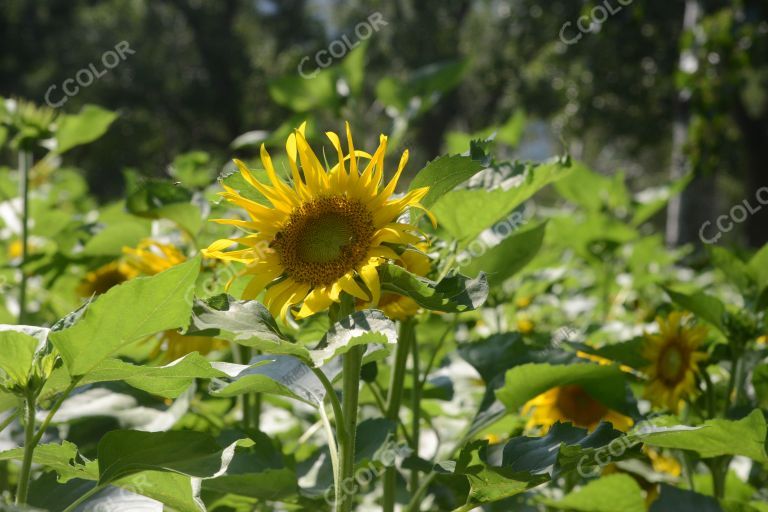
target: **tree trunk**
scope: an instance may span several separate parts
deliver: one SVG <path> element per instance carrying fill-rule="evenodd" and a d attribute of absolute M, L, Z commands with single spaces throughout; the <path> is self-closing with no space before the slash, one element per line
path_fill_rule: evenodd
<path fill-rule="evenodd" d="M 698 237 L 699 228 L 711 215 L 714 210 L 713 205 L 715 191 L 714 176 L 698 174 L 682 193 L 670 199 L 667 209 L 666 240 L 668 245 L 676 246 L 688 243 L 700 244 Z M 687 139 L 690 119 L 690 91 L 683 89 L 678 94 L 673 134 L 670 175 L 673 181 L 680 179 L 690 171 L 690 163 L 685 153 L 685 144 Z M 683 23 L 682 37 L 689 33 L 697 24 L 701 16 L 701 7 L 698 0 L 686 0 Z M 681 52 L 678 66 L 681 72 L 695 65 L 695 53 L 690 49 L 686 49 Z"/>

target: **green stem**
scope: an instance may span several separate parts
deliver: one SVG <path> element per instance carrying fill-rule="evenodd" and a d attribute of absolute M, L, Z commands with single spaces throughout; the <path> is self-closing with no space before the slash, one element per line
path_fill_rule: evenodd
<path fill-rule="evenodd" d="M 311 367 L 311 369 L 321 382 L 331 403 L 336 424 L 336 440 L 334 436 L 330 421 L 325 410 L 323 402 L 320 404 L 319 411 L 323 425 L 326 431 L 331 462 L 334 480 L 334 488 L 336 499 L 334 506 L 334 511 L 338 509 L 339 504 L 338 500 L 342 493 L 341 483 L 342 483 L 340 460 L 339 446 L 345 442 L 346 436 L 342 408 L 332 384 L 325 373 L 319 368 Z"/>
<path fill-rule="evenodd" d="M 41 439 L 56 413 L 64 402 L 80 381 L 81 377 L 77 377 L 71 381 L 70 385 L 59 395 L 54 403 L 51 407 L 48 414 L 40 426 L 33 439 L 33 446 L 37 445 Z"/>
<path fill-rule="evenodd" d="M 90 490 L 81 496 L 74 502 L 67 507 L 63 512 L 70 512 L 74 511 L 77 507 L 102 490 L 107 484 L 102 484 L 100 485 L 96 485 Z"/>
<path fill-rule="evenodd" d="M 0 433 L 6 429 L 19 415 L 21 411 L 19 408 L 12 413 L 4 420 L 0 423 Z"/>
<path fill-rule="evenodd" d="M 710 461 L 709 466 L 712 476 L 713 488 L 714 496 L 718 501 L 722 501 L 725 495 L 725 486 L 728 468 L 730 461 L 730 457 L 726 456 L 722 456 L 713 459 Z"/>
<path fill-rule="evenodd" d="M 342 356 L 343 360 L 342 380 L 343 378 L 342 407 L 345 435 L 340 447 L 340 455 L 342 494 L 336 497 L 339 512 L 348 512 L 352 509 L 355 499 L 355 493 L 346 492 L 346 483 L 354 486 L 355 444 L 358 409 L 360 374 L 365 346 L 355 346 Z"/>
<path fill-rule="evenodd" d="M 700 373 L 705 383 L 706 401 L 708 417 L 709 419 L 713 419 L 716 413 L 715 410 L 715 403 L 714 386 L 706 368 Z"/>
<path fill-rule="evenodd" d="M 29 221 L 29 172 L 31 165 L 31 154 L 24 150 L 19 150 L 19 160 L 20 186 L 20 194 L 22 202 L 22 231 L 21 235 L 22 251 L 21 262 L 20 266 L 21 272 L 21 278 L 19 292 L 19 303 L 18 324 L 24 324 L 26 312 L 27 275 L 24 267 L 27 261 L 28 255 Z"/>
<path fill-rule="evenodd" d="M 36 397 L 34 393 L 28 392 L 25 402 L 26 412 L 25 432 L 24 453 L 16 494 L 16 504 L 21 505 L 26 504 L 34 450 Z"/>
<path fill-rule="evenodd" d="M 413 324 L 411 320 L 406 320 L 401 323 L 398 343 L 395 349 L 395 356 L 394 367 L 391 374 L 385 413 L 385 418 L 398 423 L 406 370 L 407 359 L 413 337 Z M 390 512 L 394 511 L 397 471 L 394 464 L 386 468 L 383 483 L 383 512 Z M 415 387 L 419 381 L 414 381 Z"/>
<path fill-rule="evenodd" d="M 420 433 L 421 409 L 421 394 L 422 390 L 420 378 L 419 363 L 419 348 L 415 333 L 412 333 L 411 350 L 412 348 L 412 379 L 413 383 L 411 408 L 412 410 L 412 445 L 413 455 L 419 457 Z M 410 480 L 410 488 L 412 491 L 418 488 L 419 484 L 419 474 L 418 470 L 415 466 L 411 471 Z"/>

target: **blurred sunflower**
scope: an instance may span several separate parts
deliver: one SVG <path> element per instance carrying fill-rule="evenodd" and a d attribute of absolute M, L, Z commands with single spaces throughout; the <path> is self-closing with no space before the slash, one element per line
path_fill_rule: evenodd
<path fill-rule="evenodd" d="M 386 292 L 381 294 L 378 306 L 388 317 L 394 320 L 404 320 L 417 314 L 420 307 L 412 298 L 393 293 Z M 428 273 L 431 267 L 430 259 L 424 252 L 427 248 L 427 243 L 420 243 L 416 245 L 416 250 L 406 250 L 399 256 L 396 263 L 415 275 L 424 276 Z"/>
<path fill-rule="evenodd" d="M 763 335 L 759 337 L 756 340 L 758 344 L 768 344 L 768 335 Z"/>
<path fill-rule="evenodd" d="M 526 316 L 522 316 L 517 319 L 516 324 L 518 331 L 523 334 L 529 334 L 533 332 L 535 328 L 535 323 L 531 319 Z"/>
<path fill-rule="evenodd" d="M 708 332 L 704 326 L 685 327 L 683 313 L 673 312 L 666 319 L 658 318 L 659 334 L 646 334 L 646 341 L 643 356 L 650 364 L 645 370 L 648 380 L 646 384 L 644 396 L 657 406 L 665 407 L 674 412 L 678 411 L 682 399 L 693 394 L 696 390 L 695 376 L 698 371 L 699 362 L 706 359 L 707 355 L 697 350 Z"/>
<path fill-rule="evenodd" d="M 304 137 L 305 123 L 287 138 L 286 149 L 293 182 L 288 184 L 279 177 L 263 144 L 260 157 L 271 184 L 257 181 L 242 161 L 235 161 L 244 179 L 271 203 L 272 207 L 247 199 L 228 186 L 221 194 L 226 200 L 246 210 L 251 220 L 220 219 L 215 222 L 237 226 L 248 233 L 245 237 L 218 240 L 202 252 L 208 257 L 245 263 L 248 267 L 240 274 L 253 276 L 243 293 L 244 298 L 253 299 L 266 288 L 264 303 L 273 315 L 285 317 L 290 309 L 301 304 L 295 317 L 302 318 L 327 309 L 333 302 L 339 302 L 342 291 L 374 305 L 379 303 L 381 292 L 377 267 L 388 260 L 397 261 L 402 257 L 390 246 L 415 244 L 421 241 L 416 226 L 397 221 L 409 206 L 424 209 L 420 202 L 428 191 L 427 187 L 415 189 L 396 199 L 392 197 L 408 158 L 408 151 L 403 153 L 396 172 L 390 182 L 382 189 L 387 138 L 381 134 L 379 146 L 372 155 L 355 149 L 348 122 L 346 126 L 347 154 L 343 151 L 339 136 L 331 132 L 326 133 L 338 155 L 338 163 L 326 171 Z M 225 252 L 234 242 L 246 249 Z M 358 169 L 358 158 L 368 162 L 363 170 Z"/>
<path fill-rule="evenodd" d="M 577 384 L 572 384 L 553 388 L 528 401 L 523 407 L 522 412 L 530 415 L 526 428 L 530 429 L 540 427 L 544 433 L 557 422 L 570 422 L 576 426 L 593 430 L 603 420 L 611 423 L 616 430 L 627 431 L 633 424 L 632 419 L 608 408 L 588 394 L 584 388 Z"/>
<path fill-rule="evenodd" d="M 152 276 L 186 261 L 186 256 L 175 246 L 158 242 L 150 239 L 144 239 L 135 248 L 127 247 L 123 248 L 124 258 L 109 263 L 87 274 L 77 290 L 80 296 L 87 297 L 104 293 L 113 287 L 141 275 Z M 196 336 L 186 336 L 174 330 L 161 333 L 157 346 L 150 357 L 154 357 L 161 353 L 164 360 L 172 361 L 194 351 L 204 354 L 226 346 L 224 341 L 208 337 Z"/>
<path fill-rule="evenodd" d="M 87 273 L 83 280 L 77 289 L 77 293 L 82 297 L 89 297 L 95 295 L 103 294 L 111 288 L 137 276 L 139 272 L 122 260 L 118 260 L 106 264 L 92 271 Z"/>
<path fill-rule="evenodd" d="M 659 451 L 649 447 L 647 445 L 643 447 L 643 451 L 648 457 L 654 470 L 654 471 L 667 474 L 678 478 L 682 473 L 682 469 L 678 460 L 673 457 L 665 455 Z"/>

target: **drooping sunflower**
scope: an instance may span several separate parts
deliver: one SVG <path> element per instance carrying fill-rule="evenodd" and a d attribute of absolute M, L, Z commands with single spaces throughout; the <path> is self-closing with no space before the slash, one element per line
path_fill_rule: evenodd
<path fill-rule="evenodd" d="M 651 364 L 645 369 L 648 380 L 645 387 L 644 396 L 657 406 L 665 407 L 674 412 L 678 411 L 682 399 L 695 393 L 696 389 L 696 375 L 699 370 L 699 363 L 706 358 L 706 354 L 697 350 L 707 334 L 706 328 L 702 326 L 689 327 L 685 325 L 683 312 L 672 312 L 666 319 L 658 318 L 657 322 L 661 331 L 657 334 L 646 334 L 646 341 L 642 356 Z"/>
<path fill-rule="evenodd" d="M 386 292 L 381 295 L 378 306 L 390 319 L 397 320 L 404 320 L 417 314 L 420 307 L 412 298 L 393 293 Z M 396 263 L 415 275 L 422 276 L 426 276 L 431 267 L 430 259 L 423 251 L 427 249 L 427 243 L 419 243 L 416 247 L 417 250 L 406 250 L 399 257 Z"/>
<path fill-rule="evenodd" d="M 77 293 L 82 297 L 88 297 L 95 295 L 103 294 L 111 288 L 137 276 L 138 272 L 132 267 L 121 260 L 117 260 L 106 264 L 86 274 L 83 280 L 77 288 Z"/>
<path fill-rule="evenodd" d="M 343 150 L 339 136 L 331 131 L 326 133 L 338 156 L 338 163 L 329 169 L 324 167 L 305 139 L 304 124 L 287 138 L 286 148 L 292 179 L 290 185 L 279 177 L 265 146 L 261 146 L 261 159 L 270 183 L 263 183 L 255 179 L 244 163 L 234 160 L 244 179 L 268 200 L 271 206 L 247 199 L 228 186 L 221 194 L 226 200 L 246 210 L 251 220 L 217 219 L 219 223 L 236 226 L 247 232 L 245 237 L 218 240 L 203 251 L 207 257 L 241 262 L 247 265 L 242 274 L 252 276 L 242 298 L 253 299 L 265 289 L 264 303 L 273 315 L 284 317 L 296 306 L 295 318 L 302 318 L 324 310 L 334 302 L 339 302 L 342 291 L 373 306 L 379 303 L 381 291 L 377 267 L 387 261 L 397 261 L 402 256 L 392 248 L 421 242 L 418 229 L 410 224 L 397 222 L 408 207 L 425 208 L 419 203 L 428 191 L 427 187 L 412 190 L 400 197 L 392 197 L 408 158 L 408 151 L 404 152 L 393 178 L 382 188 L 387 138 L 381 134 L 379 146 L 373 154 L 355 149 L 350 128 L 346 123 L 347 153 Z M 236 243 L 246 248 L 233 251 L 224 251 Z"/>
<path fill-rule="evenodd" d="M 610 422 L 616 430 L 626 431 L 632 426 L 633 420 L 628 417 L 610 409 L 594 398 L 581 386 L 577 384 L 572 384 L 553 388 L 528 401 L 523 407 L 522 412 L 530 415 L 526 428 L 532 429 L 539 426 L 544 433 L 557 422 L 569 422 L 576 426 L 592 430 L 598 426 L 601 421 Z"/>
<path fill-rule="evenodd" d="M 150 276 L 157 274 L 174 266 L 184 262 L 187 258 L 178 248 L 173 245 L 159 242 L 151 239 L 146 239 L 139 242 L 136 248 L 126 247 L 123 248 L 126 264 L 138 273 Z"/>

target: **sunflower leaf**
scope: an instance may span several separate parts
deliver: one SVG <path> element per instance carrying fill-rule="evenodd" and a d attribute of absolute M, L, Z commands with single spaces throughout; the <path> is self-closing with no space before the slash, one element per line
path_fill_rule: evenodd
<path fill-rule="evenodd" d="M 194 258 L 152 277 L 134 279 L 111 289 L 93 301 L 74 325 L 65 329 L 49 333 L 50 340 L 60 352 L 71 375 L 75 377 L 82 376 L 95 369 L 104 360 L 126 345 L 161 331 L 185 327 L 190 319 L 193 288 L 200 269 L 200 258 Z"/>
<path fill-rule="evenodd" d="M 445 155 L 437 158 L 428 163 L 424 168 L 417 173 L 409 186 L 409 190 L 414 190 L 423 187 L 429 187 L 429 191 L 421 202 L 426 208 L 430 208 L 444 195 L 479 172 L 484 167 L 481 162 L 474 160 L 470 156 L 452 155 Z"/>
<path fill-rule="evenodd" d="M 542 501 L 548 506 L 560 510 L 579 512 L 644 512 L 646 509 L 643 491 L 631 476 L 624 474 L 611 474 L 588 483 L 584 486 L 558 500 L 546 499 Z"/>
<path fill-rule="evenodd" d="M 232 459 L 237 443 L 233 443 L 224 447 L 219 445 L 214 438 L 205 433 L 190 431 L 146 432 L 126 430 L 113 430 L 104 435 L 98 443 L 99 484 L 103 485 L 145 470 L 168 471 L 198 478 L 211 478 L 224 473 Z"/>
<path fill-rule="evenodd" d="M 507 408 L 510 412 L 515 412 L 529 400 L 554 387 L 576 384 L 581 385 L 588 394 L 608 407 L 617 411 L 627 413 L 634 413 L 627 401 L 627 396 L 625 376 L 616 365 L 601 365 L 589 363 L 564 365 L 551 365 L 547 363 L 531 363 L 512 368 L 506 373 L 504 386 L 496 391 L 496 396 Z"/>
<path fill-rule="evenodd" d="M 674 303 L 713 325 L 726 335 L 726 328 L 724 322 L 724 318 L 726 311 L 724 304 L 717 298 L 706 294 L 702 292 L 696 292 L 690 295 L 664 287 L 664 289 Z"/>
<path fill-rule="evenodd" d="M 673 448 L 693 451 L 705 458 L 714 457 L 722 455 L 743 455 L 761 463 L 768 462 L 765 446 L 767 429 L 764 414 L 757 408 L 746 417 L 737 421 L 722 419 L 714 419 L 704 422 L 700 428 L 681 431 L 655 430 L 639 434 L 638 438 L 647 444 L 665 448 Z"/>
<path fill-rule="evenodd" d="M 486 274 L 482 272 L 474 279 L 458 274 L 446 277 L 439 282 L 434 282 L 411 273 L 399 266 L 390 264 L 378 266 L 381 282 L 382 290 L 396 293 L 411 298 L 421 306 L 432 311 L 453 312 L 461 312 L 475 309 L 482 305 L 487 298 L 489 290 Z"/>

